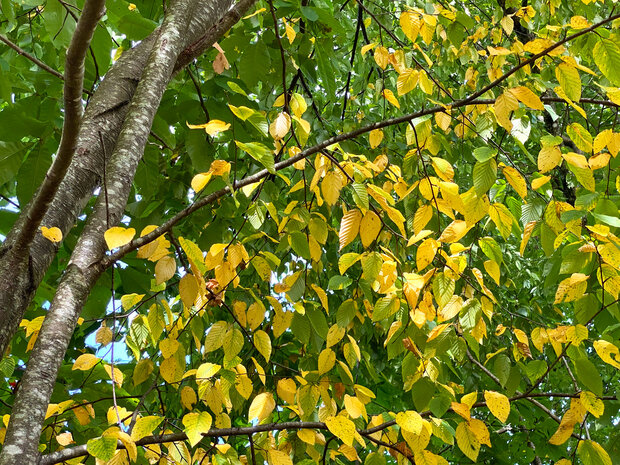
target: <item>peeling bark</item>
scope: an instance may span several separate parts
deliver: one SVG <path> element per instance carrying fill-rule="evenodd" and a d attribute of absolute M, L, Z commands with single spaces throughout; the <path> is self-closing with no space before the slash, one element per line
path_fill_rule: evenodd
<path fill-rule="evenodd" d="M 159 28 L 137 46 L 123 54 L 119 60 L 110 70 L 90 101 L 84 115 L 73 160 L 41 224 L 60 228 L 64 236 L 70 231 L 95 189 L 100 183 L 105 161 L 103 156 L 112 152 L 150 51 L 161 32 Z M 9 253 L 23 229 L 29 227 L 28 218 L 22 214 L 0 248 L 0 359 L 5 352 L 24 314 L 56 253 L 58 246 L 37 234 L 27 250 L 14 254 Z M 200 2 L 190 19 L 182 39 L 183 49 L 176 62 L 174 72 L 180 70 L 209 47 L 240 18 L 256 0 L 215 0 L 208 2 Z M 103 139 L 104 147 L 100 146 Z"/>

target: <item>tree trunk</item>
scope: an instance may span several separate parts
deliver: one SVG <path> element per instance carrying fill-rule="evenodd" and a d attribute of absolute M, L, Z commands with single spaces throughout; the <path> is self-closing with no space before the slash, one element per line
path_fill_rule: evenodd
<path fill-rule="evenodd" d="M 184 47 L 183 37 L 194 9 L 201 0 L 178 0 L 173 3 L 155 40 L 134 96 L 128 107 L 126 116 L 114 150 L 107 164 L 103 195 L 99 195 L 97 202 L 77 243 L 36 342 L 13 407 L 13 411 L 0 457 L 0 465 L 10 465 L 33 464 L 37 462 L 39 438 L 48 405 L 60 366 L 83 305 L 104 268 L 99 265 L 106 251 L 104 232 L 119 221 L 123 214 L 131 188 L 133 177 L 143 153 L 154 117 L 168 83 L 172 76 L 177 59 Z"/>
<path fill-rule="evenodd" d="M 110 154 L 114 148 L 123 122 L 152 47 L 160 33 L 159 28 L 136 47 L 124 53 L 115 65 L 109 71 L 90 101 L 81 124 L 76 150 L 71 164 L 41 224 L 48 227 L 59 227 L 64 237 L 71 229 L 101 180 L 105 161 L 104 154 Z M 38 234 L 24 253 L 8 254 L 20 232 L 28 226 L 27 206 L 0 248 L 0 359 L 5 352 L 24 314 L 56 253 L 58 246 Z M 190 20 L 182 38 L 183 50 L 176 62 L 174 72 L 180 70 L 211 45 L 238 20 L 256 0 L 214 0 L 209 2 L 200 2 Z"/>

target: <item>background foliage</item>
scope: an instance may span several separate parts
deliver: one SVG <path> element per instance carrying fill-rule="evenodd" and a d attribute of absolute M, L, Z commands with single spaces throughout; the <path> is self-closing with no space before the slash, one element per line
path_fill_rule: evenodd
<path fill-rule="evenodd" d="M 99 462 L 246 463 L 384 463 L 620 464 L 617 426 L 620 337 L 619 164 L 620 46 L 619 19 L 592 27 L 616 14 L 613 1 L 441 2 L 274 1 L 260 3 L 212 48 L 174 78 L 164 96 L 136 175 L 123 223 L 105 235 L 112 252 L 203 200 L 204 206 L 178 220 L 166 234 L 119 259 L 99 280 L 83 310 L 52 397 L 40 445 L 43 454 L 83 444 Z M 61 138 L 63 81 L 7 47 L 0 53 L 0 233 L 6 234 L 45 176 Z M 55 70 L 60 70 L 83 2 L 2 0 L 1 35 Z M 93 92 L 114 61 L 162 22 L 164 3 L 109 0 L 85 64 L 85 87 Z M 0 408 L 6 427 L 15 390 L 58 282 L 83 226 L 84 215 L 64 239 L 7 355 L 0 362 Z M 236 183 L 265 169 L 270 171 L 241 189 Z M 174 442 L 144 440 L 164 433 L 179 435 Z M 83 454 L 69 463 L 94 462 Z M 290 166 L 276 164 L 292 157 L 300 159 Z"/>

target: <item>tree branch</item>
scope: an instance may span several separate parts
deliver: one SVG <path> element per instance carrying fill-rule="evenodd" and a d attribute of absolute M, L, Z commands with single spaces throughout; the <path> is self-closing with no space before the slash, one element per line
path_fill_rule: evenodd
<path fill-rule="evenodd" d="M 321 422 L 290 421 L 292 422 L 272 423 L 247 427 L 215 428 L 203 434 L 203 437 L 215 438 L 229 436 L 251 436 L 256 433 L 287 430 L 313 429 L 318 430 L 328 430 L 326 424 Z M 37 465 L 51 465 L 82 456 L 87 455 L 86 444 L 73 447 L 50 453 L 41 457 Z M 137 446 L 188 440 L 185 433 L 174 433 L 143 437 L 136 442 Z M 395 419 L 370 428 L 356 430 L 360 435 L 367 438 L 373 434 L 384 430 L 396 424 Z M 519 395 L 512 397 L 510 401 L 535 397 L 562 397 L 566 398 L 579 397 L 579 394 L 567 393 L 538 393 L 527 396 Z M 429 417 L 433 414 L 429 411 L 420 412 L 421 417 Z M 486 406 L 486 402 L 478 402 L 472 407 L 477 408 Z M 604 396 L 602 400 L 616 400 L 616 396 Z M 119 441 L 117 447 L 122 450 L 125 446 Z M 452 412 L 452 408 L 447 411 Z"/>
<path fill-rule="evenodd" d="M 4 36 L 0 34 L 0 41 L 4 43 L 19 54 L 19 55 L 23 56 L 32 62 L 40 68 L 54 76 L 62 80 L 65 78 L 62 73 L 59 72 L 24 50 Z"/>
<path fill-rule="evenodd" d="M 88 0 L 85 4 L 70 43 L 66 56 L 64 78 L 64 120 L 61 141 L 54 162 L 48 171 L 42 184 L 25 213 L 27 217 L 26 221 L 16 238 L 13 246 L 5 259 L 10 262 L 23 253 L 24 249 L 29 247 L 56 192 L 69 167 L 77 145 L 78 135 L 83 113 L 82 93 L 84 77 L 84 64 L 87 53 L 96 28 L 100 19 L 105 14 L 105 0 Z"/>

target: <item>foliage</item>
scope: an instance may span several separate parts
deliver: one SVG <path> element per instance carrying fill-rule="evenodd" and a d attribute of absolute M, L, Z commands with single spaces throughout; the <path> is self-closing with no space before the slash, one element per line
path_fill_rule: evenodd
<path fill-rule="evenodd" d="M 91 291 L 59 373 L 39 446 L 43 454 L 87 444 L 87 449 L 67 463 L 107 463 L 268 463 L 272 465 L 363 462 L 368 465 L 392 463 L 607 464 L 620 462 L 617 394 L 620 364 L 620 214 L 620 129 L 620 21 L 610 0 L 503 2 L 352 2 L 262 1 L 211 49 L 174 78 L 163 97 L 133 184 L 124 219 L 105 233 L 110 267 Z M 0 232 L 5 236 L 43 179 L 62 136 L 62 81 L 7 47 L 0 56 Z M 61 69 L 82 2 L 2 0 L 1 34 L 54 69 Z M 58 253 L 0 366 L 0 440 L 4 437 L 14 394 L 59 281 L 84 225 L 81 220 L 65 238 L 53 224 L 42 225 L 41 234 L 58 245 Z M 85 85 L 94 92 L 112 64 L 160 23 L 165 13 L 160 2 L 110 0 L 85 63 Z"/>

